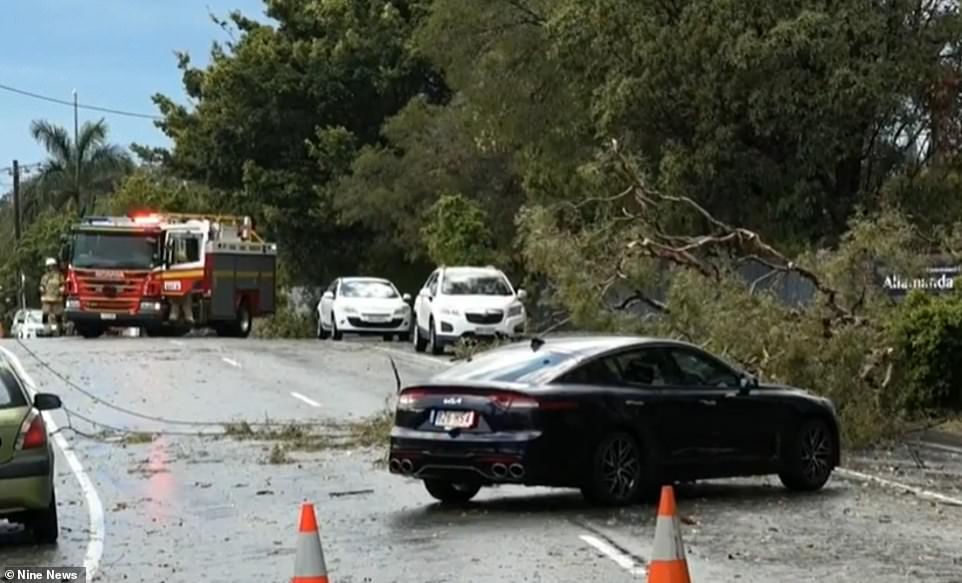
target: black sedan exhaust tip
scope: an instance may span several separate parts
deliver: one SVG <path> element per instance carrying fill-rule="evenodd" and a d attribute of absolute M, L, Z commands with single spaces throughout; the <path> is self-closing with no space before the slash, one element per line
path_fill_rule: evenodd
<path fill-rule="evenodd" d="M 491 466 L 491 471 L 494 477 L 500 479 L 507 477 L 508 473 L 508 467 L 501 463 L 496 463 Z"/>
<path fill-rule="evenodd" d="M 515 463 L 510 466 L 509 471 L 512 478 L 517 479 L 522 479 L 525 475 L 525 468 L 520 464 Z"/>
<path fill-rule="evenodd" d="M 401 473 L 401 461 L 396 458 L 392 458 L 389 463 L 389 467 L 391 472 L 396 473 Z"/>
<path fill-rule="evenodd" d="M 401 470 L 403 474 L 409 475 L 414 471 L 414 467 L 412 462 L 408 459 L 404 459 L 400 464 Z"/>

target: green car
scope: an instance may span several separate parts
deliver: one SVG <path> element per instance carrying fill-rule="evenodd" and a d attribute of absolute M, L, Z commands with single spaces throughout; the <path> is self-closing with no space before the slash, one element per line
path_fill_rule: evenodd
<path fill-rule="evenodd" d="M 54 484 L 54 455 L 48 438 L 46 424 L 41 412 L 58 408 L 62 405 L 58 396 L 39 392 L 32 397 L 16 373 L 0 361 L 0 519 L 21 523 L 33 533 L 38 543 L 55 544 L 59 532 Z"/>

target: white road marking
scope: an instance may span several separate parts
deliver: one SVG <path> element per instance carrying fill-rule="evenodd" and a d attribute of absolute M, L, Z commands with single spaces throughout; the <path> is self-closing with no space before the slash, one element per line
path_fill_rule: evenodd
<path fill-rule="evenodd" d="M 237 368 L 241 368 L 241 364 L 236 361 L 232 359 L 226 357 L 222 357 L 222 361 L 232 366 Z"/>
<path fill-rule="evenodd" d="M 842 476 L 851 479 L 866 481 L 887 487 L 911 493 L 917 496 L 918 498 L 953 506 L 962 506 L 962 500 L 924 489 L 865 473 L 845 468 L 837 468 L 836 472 Z"/>
<path fill-rule="evenodd" d="M 55 444 L 62 453 L 77 481 L 85 498 L 88 509 L 89 525 L 89 538 L 84 563 L 88 582 L 93 581 L 98 571 L 104 548 L 105 532 L 105 525 L 103 505 L 95 487 L 84 469 L 82 464 L 67 440 L 59 431 L 59 427 L 50 417 L 49 413 L 45 412 L 44 417 Z M 22 379 L 26 382 L 28 390 L 32 396 L 36 394 L 36 384 L 13 353 L 4 347 L 0 346 L 0 350 Z"/>
<path fill-rule="evenodd" d="M 313 407 L 321 407 L 320 403 L 309 398 L 297 392 L 291 392 L 290 395 L 295 398 L 304 402 L 309 405 Z"/>
<path fill-rule="evenodd" d="M 647 570 L 646 566 L 638 566 L 634 560 L 611 545 L 597 537 L 592 535 L 584 534 L 579 537 L 581 540 L 590 545 L 613 561 L 619 566 L 633 575 L 642 576 L 646 574 Z"/>
<path fill-rule="evenodd" d="M 183 347 L 187 345 L 183 342 L 178 340 L 170 340 L 170 343 L 174 345 L 179 347 Z"/>

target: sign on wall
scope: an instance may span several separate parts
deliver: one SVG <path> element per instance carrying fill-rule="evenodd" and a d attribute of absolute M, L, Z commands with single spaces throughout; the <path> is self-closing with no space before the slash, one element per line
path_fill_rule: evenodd
<path fill-rule="evenodd" d="M 884 276 L 882 286 L 885 290 L 894 295 L 902 295 L 914 290 L 919 290 L 929 293 L 946 293 L 954 290 L 957 283 L 962 285 L 962 281 L 956 282 L 962 272 L 962 268 L 954 266 L 952 267 L 934 267 L 926 269 L 924 275 L 920 277 L 916 276 L 912 277 L 900 274 L 890 274 Z"/>

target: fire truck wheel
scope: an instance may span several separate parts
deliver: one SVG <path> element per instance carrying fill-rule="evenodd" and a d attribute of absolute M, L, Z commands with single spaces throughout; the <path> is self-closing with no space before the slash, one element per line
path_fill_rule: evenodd
<path fill-rule="evenodd" d="M 242 338 L 245 338 L 249 336 L 252 328 L 252 320 L 250 310 L 246 301 L 242 301 L 238 308 L 234 327 L 235 336 Z"/>
<path fill-rule="evenodd" d="M 103 335 L 105 331 L 104 329 L 96 326 L 92 326 L 78 325 L 76 328 L 77 333 L 86 339 L 90 339 L 97 338 Z"/>

